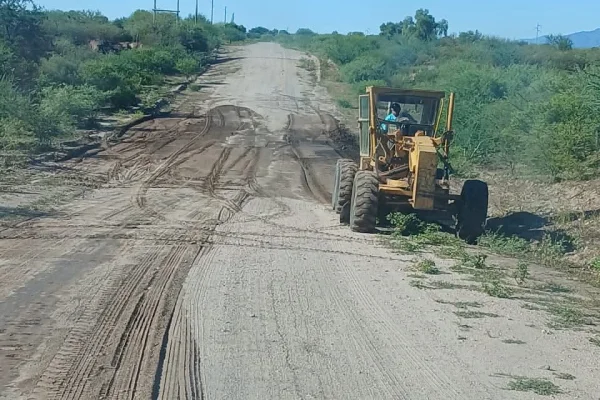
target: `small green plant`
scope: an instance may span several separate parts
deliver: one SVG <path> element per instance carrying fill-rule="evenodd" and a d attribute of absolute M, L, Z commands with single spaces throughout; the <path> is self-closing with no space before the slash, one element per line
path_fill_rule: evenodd
<path fill-rule="evenodd" d="M 189 89 L 192 91 L 196 92 L 201 90 L 202 89 L 202 85 L 194 83 L 193 83 L 189 85 Z"/>
<path fill-rule="evenodd" d="M 586 324 L 586 320 L 585 317 L 581 311 L 567 306 L 555 306 L 551 307 L 547 310 L 555 316 L 555 321 L 550 325 L 553 327 L 558 329 L 561 328 L 571 328 L 582 325 Z"/>
<path fill-rule="evenodd" d="M 588 340 L 595 345 L 600 347 L 600 336 L 596 336 L 598 337 L 593 337 Z"/>
<path fill-rule="evenodd" d="M 494 317 L 499 317 L 499 315 L 493 313 L 489 313 L 477 311 L 470 310 L 468 311 L 455 311 L 454 314 L 460 317 L 465 318 L 478 318 L 491 317 L 496 318 Z"/>
<path fill-rule="evenodd" d="M 600 272 L 600 257 L 597 257 L 592 260 L 590 265 L 592 269 L 593 270 L 599 272 Z"/>
<path fill-rule="evenodd" d="M 427 223 L 418 218 L 416 214 L 412 213 L 408 214 L 398 213 L 392 213 L 387 216 L 388 221 L 392 223 L 395 229 L 395 234 L 402 236 L 416 235 L 434 232 L 438 232 L 440 228 L 433 224 Z"/>
<path fill-rule="evenodd" d="M 489 295 L 494 297 L 503 298 L 510 298 L 514 292 L 510 288 L 502 284 L 500 280 L 495 279 L 490 282 L 484 282 L 482 285 L 482 290 Z"/>
<path fill-rule="evenodd" d="M 554 373 L 557 379 L 568 380 L 573 380 L 577 378 L 573 375 L 568 373 Z"/>
<path fill-rule="evenodd" d="M 572 290 L 568 288 L 563 285 L 557 283 L 551 282 L 549 282 L 549 283 L 538 286 L 536 289 L 547 292 L 556 293 L 568 293 Z"/>
<path fill-rule="evenodd" d="M 507 344 L 526 344 L 526 342 L 516 339 L 506 339 L 501 341 L 504 343 Z"/>
<path fill-rule="evenodd" d="M 442 300 L 436 300 L 436 302 L 443 304 L 449 304 L 453 305 L 457 308 L 462 309 L 468 309 L 469 307 L 478 308 L 482 307 L 482 304 L 478 302 L 460 302 L 462 301 L 454 302 L 450 302 Z"/>
<path fill-rule="evenodd" d="M 410 284 L 410 286 L 420 289 L 426 289 L 427 287 L 422 281 L 418 280 L 411 280 L 409 284 Z"/>
<path fill-rule="evenodd" d="M 528 268 L 528 264 L 522 261 L 518 262 L 517 267 L 513 274 L 513 276 L 516 281 L 518 285 L 520 285 L 524 284 L 526 280 L 530 277 L 530 274 Z"/>
<path fill-rule="evenodd" d="M 486 268 L 486 264 L 487 256 L 486 254 L 479 254 L 473 255 L 466 253 L 462 256 L 459 264 L 457 266 L 458 270 L 462 267 L 464 269 L 473 269 L 482 270 Z"/>
<path fill-rule="evenodd" d="M 317 67 L 315 61 L 311 59 L 302 57 L 299 62 L 299 67 L 308 71 L 316 71 Z"/>
<path fill-rule="evenodd" d="M 547 396 L 561 393 L 560 388 L 550 381 L 546 379 L 537 378 L 533 378 L 517 377 L 513 381 L 509 382 L 508 387 L 511 390 L 528 392 L 532 392 L 539 395 L 545 395 Z"/>
<path fill-rule="evenodd" d="M 426 274 L 435 275 L 439 274 L 440 272 L 439 268 L 437 268 L 434 261 L 432 260 L 426 259 L 417 263 L 416 268 L 418 270 Z"/>
<path fill-rule="evenodd" d="M 337 103 L 340 107 L 350 109 L 348 108 L 353 108 L 353 105 L 348 101 L 344 99 L 341 99 L 337 100 Z"/>

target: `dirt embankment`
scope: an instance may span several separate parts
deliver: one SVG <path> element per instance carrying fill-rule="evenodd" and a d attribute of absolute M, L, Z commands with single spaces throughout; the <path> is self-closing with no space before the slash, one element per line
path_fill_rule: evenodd
<path fill-rule="evenodd" d="M 335 109 L 322 88 L 297 65 L 303 54 L 262 42 L 239 49 L 198 81 L 199 91 L 187 90 L 180 96 L 173 115 L 148 121 L 131 129 L 121 142 L 78 164 L 64 163 L 72 175 L 94 177 L 94 187 L 52 213 L 4 223 L 0 243 L 0 294 L 0 395 L 8 399 L 187 398 L 221 399 L 354 398 L 384 399 L 401 398 L 479 399 L 532 398 L 529 392 L 506 392 L 511 373 L 538 381 L 548 378 L 564 392 L 556 398 L 591 398 L 596 392 L 600 349 L 588 340 L 590 332 L 544 331 L 545 312 L 521 307 L 525 300 L 492 298 L 463 284 L 438 284 L 440 290 L 427 290 L 411 283 L 411 268 L 420 255 L 393 253 L 375 236 L 353 234 L 338 222 L 329 205 L 331 177 L 336 158 L 349 155 L 330 138 L 336 134 Z M 452 275 L 449 261 L 433 257 L 443 272 L 432 281 L 445 283 Z"/>

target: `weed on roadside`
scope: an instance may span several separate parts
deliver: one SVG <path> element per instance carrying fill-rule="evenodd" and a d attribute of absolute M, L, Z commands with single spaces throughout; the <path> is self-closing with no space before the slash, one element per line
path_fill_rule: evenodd
<path fill-rule="evenodd" d="M 489 313 L 469 310 L 470 311 L 455 311 L 454 314 L 460 317 L 465 318 L 475 318 L 494 317 L 499 317 L 499 315 L 493 313 Z"/>
<path fill-rule="evenodd" d="M 550 323 L 550 327 L 557 329 L 568 328 L 572 328 L 590 323 L 586 319 L 582 312 L 576 309 L 566 306 L 553 306 L 548 309 L 548 311 L 555 316 L 554 321 Z"/>
<path fill-rule="evenodd" d="M 338 99 L 337 102 L 338 106 L 342 107 L 343 108 L 348 108 L 346 109 L 354 108 L 352 104 L 348 101 L 343 99 Z"/>
<path fill-rule="evenodd" d="M 530 242 L 522 238 L 513 236 L 507 236 L 492 232 L 487 232 L 478 239 L 478 244 L 482 247 L 487 248 L 495 253 L 538 261 L 548 265 L 555 266 L 559 264 L 563 261 L 563 256 L 567 253 L 569 249 L 576 248 L 575 241 L 566 237 L 558 238 L 554 238 L 549 235 L 544 235 L 539 242 L 535 243 Z"/>
<path fill-rule="evenodd" d="M 477 288 L 471 285 L 458 284 L 446 281 L 437 281 L 423 282 L 422 280 L 418 280 L 414 279 L 409 282 L 410 286 L 412 286 L 421 289 L 428 289 L 432 290 L 437 289 L 457 289 L 472 290 L 476 290 Z"/>
<path fill-rule="evenodd" d="M 311 59 L 302 57 L 299 61 L 298 64 L 299 67 L 308 71 L 316 71 L 317 67 L 315 61 Z"/>
<path fill-rule="evenodd" d="M 486 254 L 474 254 L 476 255 L 465 254 L 461 259 L 459 265 L 465 268 L 481 270 L 486 268 L 486 264 L 487 256 Z"/>
<path fill-rule="evenodd" d="M 424 289 L 429 288 L 427 285 L 420 280 L 411 280 L 409 283 L 410 286 L 420 289 Z"/>
<path fill-rule="evenodd" d="M 472 290 L 476 290 L 477 288 L 473 285 L 469 285 L 461 284 L 445 281 L 432 281 L 429 288 L 434 289 L 457 289 Z"/>
<path fill-rule="evenodd" d="M 510 288 L 504 285 L 500 280 L 495 279 L 490 282 L 482 282 L 482 291 L 491 296 L 501 298 L 509 298 L 513 295 L 514 291 Z"/>
<path fill-rule="evenodd" d="M 425 259 L 420 261 L 416 264 L 414 268 L 419 271 L 426 274 L 432 275 L 436 275 L 440 274 L 440 270 L 436 266 L 435 262 L 433 260 Z"/>
<path fill-rule="evenodd" d="M 520 261 L 517 265 L 516 269 L 513 274 L 513 276 L 516 281 L 518 285 L 523 285 L 530 276 L 530 274 L 528 268 L 528 264 L 522 261 Z"/>
<path fill-rule="evenodd" d="M 453 305 L 457 308 L 462 309 L 466 309 L 470 307 L 477 308 L 479 308 L 483 306 L 481 303 L 477 302 L 460 302 L 462 301 L 455 302 L 451 302 L 443 300 L 437 300 L 435 301 L 442 304 L 446 304 Z"/>
<path fill-rule="evenodd" d="M 501 341 L 504 343 L 507 344 L 526 344 L 526 342 L 516 339 L 506 339 Z"/>
<path fill-rule="evenodd" d="M 595 345 L 600 347 L 600 336 L 596 336 L 598 337 L 593 337 L 589 339 L 590 342 Z"/>
<path fill-rule="evenodd" d="M 560 284 L 554 283 L 555 282 L 550 282 L 548 283 L 536 286 L 535 289 L 541 291 L 553 293 L 568 293 L 572 290 Z"/>
<path fill-rule="evenodd" d="M 573 375 L 568 373 L 554 373 L 554 377 L 555 375 L 557 379 L 568 380 L 573 380 L 577 378 Z"/>
<path fill-rule="evenodd" d="M 537 378 L 515 377 L 513 381 L 509 382 L 508 387 L 509 390 L 521 391 L 526 392 L 532 392 L 539 395 L 543 395 L 547 396 L 561 393 L 560 388 L 549 380 L 541 378 Z"/>

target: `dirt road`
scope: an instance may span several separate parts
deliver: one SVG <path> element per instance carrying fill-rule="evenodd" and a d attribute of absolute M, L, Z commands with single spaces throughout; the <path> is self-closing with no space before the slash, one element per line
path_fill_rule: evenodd
<path fill-rule="evenodd" d="M 200 91 L 185 91 L 173 116 L 144 123 L 131 130 L 122 142 L 75 166 L 83 174 L 108 177 L 102 187 L 70 202 L 57 213 L 4 226 L 0 243 L 0 397 L 8 399 L 446 399 L 528 399 L 541 397 L 529 392 L 505 391 L 508 378 L 494 374 L 513 374 L 554 380 L 565 391 L 556 398 L 598 398 L 598 347 L 594 347 L 583 333 L 544 334 L 540 315 L 499 299 L 490 300 L 480 293 L 452 291 L 426 291 L 409 284 L 408 269 L 416 256 L 391 253 L 375 236 L 351 234 L 347 227 L 340 227 L 328 204 L 332 170 L 340 152 L 335 150 L 327 134 L 337 127 L 326 92 L 297 64 L 303 54 L 262 42 L 241 49 L 199 80 Z M 467 321 L 452 311 L 451 302 L 484 300 L 488 318 Z M 558 381 L 551 371 L 573 374 L 577 379 Z M 501 339 L 516 336 L 525 342 L 520 346 L 505 344 Z M 450 261 L 438 260 L 443 269 Z"/>

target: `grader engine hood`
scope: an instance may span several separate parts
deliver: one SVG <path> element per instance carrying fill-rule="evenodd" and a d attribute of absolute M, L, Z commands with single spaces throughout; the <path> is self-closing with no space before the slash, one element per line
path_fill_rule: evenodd
<path fill-rule="evenodd" d="M 438 156 L 432 138 L 425 136 L 413 137 L 413 145 L 409 152 L 409 169 L 413 177 L 413 188 L 411 201 L 413 208 L 420 210 L 430 210 L 434 209 L 435 194 L 436 188 L 436 173 L 438 162 Z"/>

